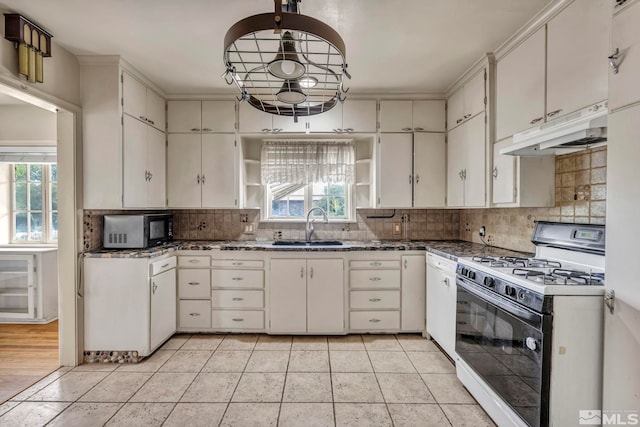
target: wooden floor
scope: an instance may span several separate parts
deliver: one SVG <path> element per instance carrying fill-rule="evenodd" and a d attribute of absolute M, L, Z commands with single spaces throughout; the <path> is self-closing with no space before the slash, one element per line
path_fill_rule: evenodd
<path fill-rule="evenodd" d="M 45 325 L 17 324 L 0 324 L 0 404 L 55 370 L 59 367 L 58 338 L 58 320 Z"/>

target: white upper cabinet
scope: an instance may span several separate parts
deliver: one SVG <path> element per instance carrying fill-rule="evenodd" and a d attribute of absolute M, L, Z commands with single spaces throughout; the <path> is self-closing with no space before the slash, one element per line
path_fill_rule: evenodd
<path fill-rule="evenodd" d="M 270 132 L 273 128 L 272 119 L 273 115 L 262 111 L 255 108 L 246 102 L 244 102 L 239 104 L 239 133 L 265 133 Z"/>
<path fill-rule="evenodd" d="M 343 112 L 342 103 L 338 103 L 333 108 L 323 113 L 307 117 L 308 125 L 308 131 L 313 132 L 332 133 L 341 131 L 343 124 L 343 118 L 342 114 Z M 304 118 L 300 118 L 301 121 Z"/>
<path fill-rule="evenodd" d="M 374 100 L 354 100 L 346 99 L 342 106 L 342 115 L 343 129 L 348 132 L 363 133 L 375 133 L 377 130 L 377 102 Z"/>
<path fill-rule="evenodd" d="M 273 115 L 272 119 L 273 121 L 273 128 L 280 132 L 299 133 L 305 133 L 308 127 L 308 122 L 307 117 L 297 117 L 298 121 L 296 122 L 293 116 Z"/>
<path fill-rule="evenodd" d="M 447 128 L 451 129 L 459 125 L 465 121 L 485 110 L 485 92 L 486 72 L 482 70 L 469 80 L 461 87 L 449 97 L 447 107 Z"/>
<path fill-rule="evenodd" d="M 152 90 L 148 88 L 141 82 L 124 71 L 122 77 L 123 99 L 122 103 L 123 107 L 123 112 L 163 131 L 164 131 L 166 126 L 165 117 L 165 100 Z"/>
<path fill-rule="evenodd" d="M 412 134 L 383 134 L 380 138 L 379 148 L 378 189 L 378 208 L 390 207 L 394 208 L 401 207 L 411 207 L 412 203 L 412 185 L 413 181 L 412 170 Z"/>
<path fill-rule="evenodd" d="M 237 201 L 238 187 L 238 163 L 235 134 L 207 134 L 202 136 L 202 207 L 211 208 L 231 208 L 238 207 Z"/>
<path fill-rule="evenodd" d="M 486 205 L 486 144 L 484 115 L 477 115 L 464 124 L 449 132 L 447 167 L 447 206 L 452 207 L 481 207 Z"/>
<path fill-rule="evenodd" d="M 509 139 L 493 145 L 493 165 L 492 176 L 493 180 L 492 193 L 492 202 L 495 204 L 514 203 L 516 200 L 515 183 L 516 163 L 517 156 L 505 155 L 500 155 L 499 150 L 512 143 L 511 139 Z"/>
<path fill-rule="evenodd" d="M 407 132 L 420 131 L 441 132 L 445 132 L 445 101 L 441 100 L 415 101 L 406 100 L 402 101 L 392 101 L 384 100 L 380 102 L 380 132 Z"/>
<path fill-rule="evenodd" d="M 445 137 L 444 133 L 414 133 L 414 200 L 413 207 L 420 208 L 433 208 L 445 206 L 446 186 L 446 150 Z"/>
<path fill-rule="evenodd" d="M 452 207 L 464 207 L 464 190 L 463 171 L 466 160 L 464 149 L 466 127 L 460 126 L 451 130 L 448 134 L 448 142 L 447 146 L 448 150 L 447 161 L 447 206 Z"/>
<path fill-rule="evenodd" d="M 613 55 L 617 49 L 618 54 L 614 61 L 618 66 L 618 73 L 614 72 L 613 68 L 609 66 L 609 111 L 614 110 L 640 101 L 640 83 L 637 72 L 640 68 L 640 2 L 636 1 L 622 9 L 612 18 L 611 39 L 611 47 L 608 54 Z M 602 58 L 603 62 L 608 59 Z"/>
<path fill-rule="evenodd" d="M 544 121 L 545 113 L 545 71 L 546 29 L 542 27 L 521 44 L 498 61 L 497 66 L 496 93 L 496 139 L 500 140 L 531 127 Z"/>
<path fill-rule="evenodd" d="M 201 132 L 201 101 L 175 101 L 171 100 L 167 102 L 168 118 L 168 133 L 197 133 Z"/>
<path fill-rule="evenodd" d="M 168 133 L 198 133 L 202 132 L 223 133 L 234 133 L 236 124 L 235 113 L 235 101 L 172 101 L 168 101 Z"/>
<path fill-rule="evenodd" d="M 202 101 L 202 132 L 225 133 L 234 133 L 236 129 L 236 105 L 235 101 Z"/>
<path fill-rule="evenodd" d="M 580 0 L 574 2 L 547 23 L 547 104 L 546 112 L 548 120 L 557 117 L 565 115 L 607 99 L 607 72 L 608 62 L 610 9 L 608 3 L 600 0 Z M 640 21 L 634 21 L 636 28 Z"/>
<path fill-rule="evenodd" d="M 201 135 L 197 134 L 170 134 L 168 137 L 168 150 L 167 172 L 168 182 L 167 195 L 169 207 L 192 208 L 201 207 Z"/>

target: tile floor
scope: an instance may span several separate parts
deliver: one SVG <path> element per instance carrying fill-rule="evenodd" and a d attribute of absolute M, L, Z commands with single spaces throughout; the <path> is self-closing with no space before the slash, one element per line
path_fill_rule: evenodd
<path fill-rule="evenodd" d="M 293 337 L 257 335 L 176 335 L 148 359 L 138 364 L 88 364 L 71 369 L 62 368 L 0 406 L 0 425 L 5 426 L 161 426 L 412 426 L 494 426 L 492 422 L 457 380 L 454 367 L 433 343 L 417 335 L 352 335 L 341 337 Z"/>

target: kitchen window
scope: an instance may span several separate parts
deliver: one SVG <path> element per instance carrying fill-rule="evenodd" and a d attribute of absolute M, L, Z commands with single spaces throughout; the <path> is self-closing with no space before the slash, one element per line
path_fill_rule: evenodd
<path fill-rule="evenodd" d="M 56 243 L 58 239 L 57 183 L 57 166 L 53 164 L 12 164 L 12 226 L 11 239 L 13 243 Z"/>
<path fill-rule="evenodd" d="M 261 173 L 265 196 L 263 210 L 263 220 L 304 220 L 308 211 L 312 208 L 320 207 L 326 212 L 329 219 L 340 222 L 353 220 L 354 216 L 352 197 L 352 189 L 354 178 L 354 147 L 351 141 L 264 141 L 261 159 Z M 321 211 L 313 211 L 313 217 L 322 217 Z"/>

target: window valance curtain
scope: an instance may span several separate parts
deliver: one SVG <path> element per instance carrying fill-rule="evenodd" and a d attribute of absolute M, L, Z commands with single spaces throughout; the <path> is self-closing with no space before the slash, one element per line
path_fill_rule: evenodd
<path fill-rule="evenodd" d="M 261 179 L 263 184 L 306 184 L 314 182 L 343 183 L 352 183 L 355 179 L 355 150 L 352 142 L 338 141 L 265 141 L 262 146 L 261 161 Z"/>

